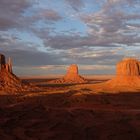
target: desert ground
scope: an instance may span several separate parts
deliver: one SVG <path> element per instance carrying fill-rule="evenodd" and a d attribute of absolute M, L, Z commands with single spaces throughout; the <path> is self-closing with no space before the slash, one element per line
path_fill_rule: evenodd
<path fill-rule="evenodd" d="M 140 140 L 140 0 L 0 0 L 0 140 Z"/>
<path fill-rule="evenodd" d="M 138 92 L 110 94 L 106 93 L 95 93 L 95 91 L 89 86 L 107 81 L 114 76 L 101 76 L 95 75 L 97 76 L 89 76 L 85 77 L 90 81 L 88 83 L 80 84 L 48 84 L 50 80 L 54 80 L 54 77 L 44 78 L 22 77 L 22 82 L 28 82 L 35 86 L 40 88 L 35 90 L 30 91 L 26 91 L 22 93 L 14 95 L 6 95 L 3 93 L 1 93 L 0 100 L 0 139 L 3 140 L 79 140 L 77 139 L 86 140 L 140 140 L 140 95 Z"/>
<path fill-rule="evenodd" d="M 0 139 L 3 140 L 79 140 L 77 139 L 86 140 L 139 140 L 140 138 L 140 63 L 138 60 L 130 58 L 124 59 L 117 64 L 116 69 L 116 75 L 97 75 L 91 76 L 80 75 L 78 69 L 78 65 L 74 64 L 70 65 L 65 75 L 60 77 L 56 76 L 40 77 L 20 77 L 14 74 L 12 68 L 11 61 L 5 62 L 5 55 L 1 55 L 0 86 Z"/>

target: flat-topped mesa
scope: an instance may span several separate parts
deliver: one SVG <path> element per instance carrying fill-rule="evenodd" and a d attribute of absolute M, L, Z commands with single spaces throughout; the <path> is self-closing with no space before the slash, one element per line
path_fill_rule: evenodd
<path fill-rule="evenodd" d="M 125 58 L 117 64 L 116 69 L 116 77 L 106 82 L 98 84 L 95 84 L 94 89 L 98 92 L 114 93 L 129 92 L 139 92 L 140 90 L 140 63 L 137 59 L 131 58 Z"/>
<path fill-rule="evenodd" d="M 116 71 L 116 75 L 119 76 L 139 76 L 140 74 L 140 63 L 137 59 L 131 58 L 126 58 L 124 59 L 117 64 Z"/>

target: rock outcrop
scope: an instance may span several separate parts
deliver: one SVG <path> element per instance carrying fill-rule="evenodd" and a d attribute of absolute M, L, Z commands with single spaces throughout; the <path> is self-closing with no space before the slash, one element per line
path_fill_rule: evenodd
<path fill-rule="evenodd" d="M 116 75 L 119 76 L 139 76 L 140 74 L 140 62 L 138 60 L 130 58 L 126 58 L 124 59 L 117 64 Z"/>
<path fill-rule="evenodd" d="M 78 66 L 75 64 L 74 64 L 70 65 L 70 67 L 68 69 L 66 74 L 63 78 L 50 81 L 49 83 L 56 84 L 72 84 L 81 83 L 85 83 L 88 81 L 86 79 L 79 75 L 78 70 Z"/>
<path fill-rule="evenodd" d="M 5 68 L 5 63 L 6 65 L 5 56 L 2 54 L 0 54 L 0 70 L 6 69 Z"/>
<path fill-rule="evenodd" d="M 11 73 L 13 73 L 12 68 L 12 62 L 10 57 L 8 60 L 8 62 L 5 67 L 6 67 L 6 70 Z"/>
<path fill-rule="evenodd" d="M 12 66 L 11 59 L 9 59 L 8 63 L 6 63 L 5 56 L 2 54 L 0 54 L 0 89 L 1 91 L 5 91 L 7 93 L 17 93 L 24 92 L 22 91 L 28 90 L 29 86 L 29 84 L 26 84 L 21 81 L 15 74 L 13 74 L 12 70 Z"/>
<path fill-rule="evenodd" d="M 133 58 L 126 58 L 124 59 L 117 64 L 116 69 L 116 76 L 112 79 L 104 83 L 97 84 L 92 87 L 96 90 L 94 91 L 101 92 L 113 93 L 128 92 L 135 92 L 140 91 L 140 62 L 137 60 Z"/>

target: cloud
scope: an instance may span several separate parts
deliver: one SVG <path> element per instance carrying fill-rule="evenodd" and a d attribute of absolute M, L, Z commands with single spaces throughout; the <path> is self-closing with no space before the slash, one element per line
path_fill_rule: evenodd
<path fill-rule="evenodd" d="M 4 35 L 0 35 L 1 44 L 0 45 L 0 52 L 6 55 L 6 57 L 10 57 L 12 58 L 15 65 L 16 66 L 33 66 L 47 64 L 45 65 L 54 64 L 62 64 L 61 61 L 61 57 L 60 55 L 52 54 L 48 52 L 49 53 L 41 51 L 40 51 L 38 46 L 35 46 L 37 45 L 29 42 L 26 42 L 22 41 L 15 37 L 11 35 L 11 36 L 6 34 Z"/>
<path fill-rule="evenodd" d="M 57 21 L 58 20 L 62 19 L 62 18 L 55 10 L 49 9 L 43 9 L 39 12 L 41 13 L 38 13 L 37 17 L 38 15 L 38 17 L 43 19 L 43 18 L 47 20 Z"/>
<path fill-rule="evenodd" d="M 85 67 L 83 66 L 83 71 L 92 71 L 93 67 L 87 65 L 93 65 L 95 67 L 95 71 L 99 71 L 96 69 L 108 69 L 108 67 L 110 71 L 117 61 L 126 56 L 128 51 L 130 55 L 138 56 L 139 47 L 140 41 L 140 26 L 139 22 L 140 18 L 139 10 L 140 4 L 139 0 L 100 0 L 100 2 L 96 0 L 91 1 L 77 0 L 66 0 L 55 3 L 51 0 L 50 5 L 45 7 L 45 2 L 41 0 L 39 4 L 32 0 L 1 0 L 0 3 L 0 51 L 8 56 L 12 57 L 14 62 L 14 66 L 22 68 L 23 67 L 31 67 L 37 69 L 41 69 L 45 71 L 54 69 L 61 70 L 65 67 L 59 67 L 63 65 L 68 65 L 74 63 L 81 65 L 86 65 Z M 64 11 L 65 8 L 68 8 L 68 11 Z M 68 15 L 73 15 L 74 13 L 74 18 Z M 130 50 L 131 47 L 135 51 Z M 70 29 L 74 28 L 74 30 Z"/>
<path fill-rule="evenodd" d="M 79 9 L 83 8 L 85 4 L 84 4 L 83 0 L 65 0 L 74 10 L 79 11 Z"/>
<path fill-rule="evenodd" d="M 123 57 L 123 55 L 119 54 L 119 50 L 116 48 L 112 48 L 106 49 L 103 47 L 99 49 L 91 48 L 72 48 L 68 50 L 59 50 L 53 49 L 45 51 L 40 51 L 38 46 L 35 44 L 29 42 L 25 42 L 13 36 L 10 36 L 6 34 L 5 35 L 1 35 L 0 38 L 1 41 L 0 48 L 1 53 L 3 53 L 8 57 L 12 57 L 15 66 L 35 66 L 40 66 L 40 67 L 44 65 L 66 65 L 74 63 L 79 64 L 94 64 L 98 63 L 102 65 L 106 64 L 114 64 L 117 60 L 118 59 Z M 108 61 L 109 59 L 109 63 L 107 63 Z M 105 60 L 102 62 L 100 61 Z"/>
<path fill-rule="evenodd" d="M 29 75 L 27 76 L 35 75 L 42 76 L 47 75 L 54 76 L 54 74 L 58 74 L 65 75 L 67 70 L 69 66 L 70 65 L 45 65 L 41 66 L 37 66 L 35 67 L 28 66 L 30 67 L 17 67 L 19 66 L 14 67 L 14 69 L 16 72 L 16 74 L 24 76 L 25 74 L 25 76 Z M 105 65 L 78 65 L 80 75 L 81 74 L 87 74 L 87 72 L 88 70 L 88 74 L 100 74 L 101 71 L 102 73 L 103 74 L 105 74 L 109 72 L 107 71 L 111 72 L 112 75 L 112 69 L 115 70 L 115 66 Z M 103 69 L 105 71 L 103 72 L 102 71 Z M 23 71 L 22 73 L 20 72 Z M 31 71 L 31 75 L 30 73 Z"/>
<path fill-rule="evenodd" d="M 99 32 L 97 31 L 98 32 L 93 31 L 94 29 L 90 27 L 90 35 L 86 36 L 74 35 L 64 35 L 48 36 L 48 37 L 43 39 L 44 44 L 46 47 L 50 47 L 54 49 L 59 49 L 63 50 L 64 49 L 78 48 L 85 47 L 86 45 L 87 49 L 89 47 L 101 47 L 99 46 L 106 47 L 117 47 L 120 45 L 118 44 L 122 45 L 122 44 L 130 46 L 130 45 L 134 45 L 136 43 L 140 43 L 140 37 L 136 34 L 135 33 L 137 32 L 132 32 L 132 27 L 134 31 L 134 27 L 138 32 L 138 28 L 140 27 L 135 27 L 134 25 L 130 25 L 127 30 L 121 29 L 118 30 L 112 27 L 112 29 L 107 27 L 103 28 L 101 28 Z M 117 30 L 116 32 L 113 30 Z M 113 26 L 115 26 L 114 24 Z M 118 45 L 116 45 L 117 43 Z"/>
<path fill-rule="evenodd" d="M 139 43 L 140 39 L 139 32 L 138 33 L 139 29 L 140 31 L 139 24 L 135 24 L 136 19 L 137 20 L 140 20 L 140 14 L 138 13 L 129 13 L 123 10 L 124 6 L 122 9 L 122 3 L 124 2 L 128 4 L 132 1 L 128 0 L 130 1 L 127 0 L 123 1 L 123 2 L 119 0 L 108 0 L 107 3 L 105 3 L 100 11 L 93 13 L 89 14 L 81 15 L 81 20 L 89 27 L 88 32 L 90 36 L 93 36 L 93 40 L 97 40 L 95 41 L 100 45 L 104 44 L 108 45 L 118 43 L 118 44 L 133 45 L 136 43 Z"/>
<path fill-rule="evenodd" d="M 106 69 L 104 70 L 108 69 L 112 69 L 113 68 L 114 70 L 114 65 L 109 66 L 111 65 L 78 65 L 78 67 L 81 71 L 85 70 L 83 71 L 88 70 L 99 70 Z M 66 71 L 69 66 L 70 65 L 43 65 L 41 66 L 33 67 L 29 67 L 32 68 L 41 69 L 49 71 L 58 70 L 65 70 L 66 73 Z"/>
<path fill-rule="evenodd" d="M 9 0 L 0 0 L 0 30 L 6 30 L 8 28 L 13 28 L 11 27 L 15 28 L 19 23 L 18 22 L 19 18 L 23 17 L 24 10 L 30 7 L 32 3 L 31 2 L 33 1 L 29 0 L 11 0 L 13 1 Z"/>
<path fill-rule="evenodd" d="M 138 13 L 130 12 L 130 13 L 125 10 L 124 11 L 126 4 L 129 8 L 130 4 L 135 6 L 137 1 L 126 0 L 124 1 L 117 0 L 109 0 L 104 3 L 103 4 L 100 10 L 96 12 L 92 12 L 87 14 L 82 12 L 79 17 L 76 17 L 80 19 L 87 27 L 86 35 L 81 35 L 81 33 L 75 32 L 74 31 L 67 34 L 70 31 L 66 31 L 62 33 L 58 33 L 54 31 L 54 30 L 48 29 L 46 30 L 47 36 L 45 36 L 45 31 L 41 32 L 36 32 L 36 33 L 43 41 L 45 47 L 50 47 L 53 49 L 58 49 L 62 50 L 64 49 L 68 50 L 72 48 L 91 47 L 98 47 L 102 46 L 107 47 L 116 47 L 124 45 L 128 46 L 132 46 L 136 44 L 136 43 L 140 43 L 140 35 L 139 30 L 140 32 L 140 26 L 134 21 L 140 20 L 140 14 Z M 66 1 L 68 2 L 75 3 L 72 5 L 77 5 L 83 1 Z M 50 33 L 50 30 L 51 30 L 51 33 L 54 33 L 53 37 Z M 139 5 L 139 3 L 136 4 Z"/>
<path fill-rule="evenodd" d="M 52 9 L 48 9 L 40 8 L 36 10 L 35 10 L 33 15 L 30 17 L 26 18 L 26 20 L 32 23 L 37 23 L 35 22 L 43 21 L 43 22 L 48 24 L 49 23 L 53 24 L 51 23 L 56 22 L 62 19 L 62 15 L 61 17 L 60 14 L 54 10 Z"/>
<path fill-rule="evenodd" d="M 125 4 L 123 3 L 133 5 L 139 3 L 139 0 L 122 0 L 124 1 L 120 0 L 108 0 L 107 3 L 112 4 Z"/>
<path fill-rule="evenodd" d="M 108 65 L 80 65 L 79 68 L 80 69 L 82 70 L 80 71 L 85 70 L 94 70 L 92 71 L 97 70 L 95 71 L 100 70 L 104 70 L 102 69 L 106 70 L 110 70 L 111 68 L 111 70 L 115 68 L 115 66 L 113 64 L 112 66 Z"/>
<path fill-rule="evenodd" d="M 51 22 L 57 21 L 63 18 L 54 10 L 52 9 L 46 9 L 38 7 L 34 8 L 36 4 L 38 3 L 32 0 L 1 0 L 0 3 L 0 30 L 16 29 L 25 30 L 31 30 L 35 24 L 36 23 L 40 21 L 47 22 Z"/>

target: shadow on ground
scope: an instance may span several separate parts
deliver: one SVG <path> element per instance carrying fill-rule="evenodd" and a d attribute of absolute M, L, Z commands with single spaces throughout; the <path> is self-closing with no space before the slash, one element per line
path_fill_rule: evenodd
<path fill-rule="evenodd" d="M 129 94 L 127 93 L 111 95 L 112 94 L 90 95 L 85 94 L 81 95 L 77 95 L 75 89 L 62 94 L 57 93 L 53 94 L 39 94 L 34 96 L 16 95 L 9 96 L 11 95 L 0 96 L 0 139 L 5 140 L 75 140 L 79 139 L 84 140 L 125 140 L 123 139 L 132 140 L 140 140 L 140 102 L 140 93 L 133 93 Z"/>

